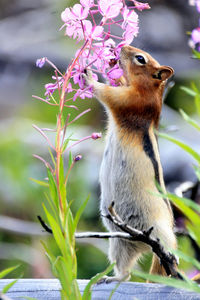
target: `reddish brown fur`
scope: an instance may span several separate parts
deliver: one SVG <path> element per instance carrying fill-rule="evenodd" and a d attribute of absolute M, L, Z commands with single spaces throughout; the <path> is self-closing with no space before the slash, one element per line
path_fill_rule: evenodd
<path fill-rule="evenodd" d="M 128 46 L 122 48 L 121 55 L 121 65 L 124 71 L 124 77 L 119 81 L 127 86 L 119 87 L 117 96 L 118 102 L 113 102 L 113 92 L 111 91 L 109 86 L 104 91 L 103 97 L 106 103 L 109 107 L 114 117 L 116 122 L 119 126 L 119 128 L 123 128 L 131 130 L 143 129 L 147 129 L 152 121 L 157 129 L 158 126 L 160 114 L 162 106 L 162 96 L 166 79 L 170 77 L 173 73 L 173 68 L 162 66 L 147 53 L 139 49 Z M 145 55 L 149 62 L 143 66 L 134 64 L 132 61 L 135 53 L 140 53 Z M 153 78 L 160 72 L 161 75 L 160 79 Z"/>

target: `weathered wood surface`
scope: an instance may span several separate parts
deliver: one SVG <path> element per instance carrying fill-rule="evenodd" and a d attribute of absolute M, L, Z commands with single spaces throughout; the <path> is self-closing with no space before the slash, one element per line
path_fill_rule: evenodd
<path fill-rule="evenodd" d="M 115 292 L 111 300 L 163 300 L 195 300 L 200 299 L 200 295 L 195 293 L 178 289 L 173 288 L 158 284 L 132 283 L 134 282 L 125 282 L 120 284 L 120 285 Z M 20 279 L 8 292 L 6 295 L 11 299 L 25 299 L 22 297 L 31 297 L 35 298 L 39 300 L 60 300 L 60 296 L 59 291 L 60 285 L 57 279 Z M 92 300 L 108 300 L 111 292 L 117 284 L 115 282 L 110 284 L 105 284 L 95 285 L 93 288 Z M 82 293 L 88 281 L 86 280 L 79 280 L 79 286 Z M 0 292 L 3 287 L 12 280 L 1 279 L 0 282 Z"/>

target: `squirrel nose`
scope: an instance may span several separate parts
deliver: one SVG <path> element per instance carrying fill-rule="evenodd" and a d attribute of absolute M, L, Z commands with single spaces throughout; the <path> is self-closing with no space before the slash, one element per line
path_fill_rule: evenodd
<path fill-rule="evenodd" d="M 128 52 L 132 52 L 133 51 L 133 47 L 132 47 L 128 45 L 124 45 L 121 49 L 121 51 L 124 55 L 125 54 Z"/>

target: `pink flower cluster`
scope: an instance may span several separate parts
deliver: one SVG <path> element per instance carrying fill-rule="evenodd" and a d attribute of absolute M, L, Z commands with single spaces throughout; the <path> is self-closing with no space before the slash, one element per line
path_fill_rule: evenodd
<path fill-rule="evenodd" d="M 199 20 L 199 27 L 196 28 L 192 30 L 191 37 L 190 41 L 189 39 L 189 44 L 194 50 L 196 47 L 199 52 L 200 50 L 200 17 Z M 189 4 L 195 6 L 196 6 L 196 8 L 199 14 L 200 12 L 200 0 L 189 0 Z"/>
<path fill-rule="evenodd" d="M 90 86 L 86 88 L 82 74 L 86 68 L 90 67 L 94 72 L 95 79 L 97 79 L 96 73 L 100 74 L 109 81 L 111 85 L 117 85 L 116 80 L 122 76 L 123 72 L 117 63 L 119 56 L 120 50 L 123 45 L 129 45 L 137 35 L 139 30 L 138 23 L 138 17 L 137 10 L 141 11 L 150 8 L 149 4 L 133 0 L 128 0 L 129 4 L 128 6 L 125 0 L 80 0 L 80 3 L 76 4 L 72 8 L 67 8 L 62 12 L 61 17 L 64 24 L 61 29 L 65 28 L 65 34 L 69 37 L 75 39 L 78 43 L 84 40 L 84 45 L 81 49 L 81 56 L 80 53 L 80 48 L 75 55 L 76 62 L 72 71 L 71 72 L 71 78 L 74 84 L 78 84 L 78 89 L 74 89 L 70 86 L 69 92 L 75 92 L 73 99 L 80 97 L 83 99 L 86 97 L 92 97 L 92 90 Z M 55 83 L 47 84 L 46 87 L 46 95 L 51 95 L 55 89 L 59 87 L 64 80 L 59 78 Z M 46 60 L 42 57 L 41 61 L 37 61 L 37 66 L 42 67 Z"/>

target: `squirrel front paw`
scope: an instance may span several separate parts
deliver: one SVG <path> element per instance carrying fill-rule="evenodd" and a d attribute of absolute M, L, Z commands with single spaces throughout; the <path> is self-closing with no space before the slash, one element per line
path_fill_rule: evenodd
<path fill-rule="evenodd" d="M 88 68 L 86 69 L 85 69 L 83 74 L 82 75 L 85 81 L 85 85 L 88 86 L 93 86 L 95 82 L 94 77 L 93 79 L 94 75 L 93 72 Z"/>

